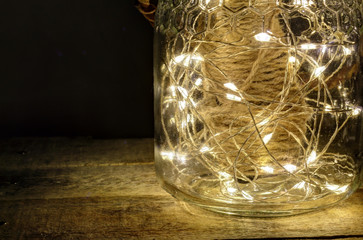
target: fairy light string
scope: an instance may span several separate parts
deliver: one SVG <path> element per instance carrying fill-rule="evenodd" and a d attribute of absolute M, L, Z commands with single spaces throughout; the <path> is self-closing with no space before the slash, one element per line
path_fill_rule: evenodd
<path fill-rule="evenodd" d="M 338 32 L 319 20 L 315 20 L 316 29 L 321 30 L 323 38 L 318 44 L 314 40 L 295 35 L 290 16 L 284 15 L 274 2 L 254 2 L 257 8 L 240 15 L 232 14 L 228 8 L 217 7 L 224 2 L 231 9 L 248 9 L 249 1 L 231 0 L 217 1 L 213 14 L 207 15 L 212 1 L 201 1 L 199 10 L 194 12 L 194 17 L 184 17 L 184 21 L 193 27 L 193 34 L 184 29 L 168 38 L 166 33 L 167 46 L 162 67 L 160 104 L 163 141 L 161 156 L 165 161 L 170 161 L 178 174 L 188 176 L 188 161 L 193 161 L 205 167 L 211 176 L 205 180 L 218 183 L 221 196 L 248 201 L 272 201 L 279 196 L 278 190 L 283 189 L 290 201 L 300 201 L 332 193 L 340 193 L 349 190 L 348 186 L 355 177 L 354 161 L 350 156 L 331 152 L 330 147 L 342 130 L 351 119 L 361 116 L 361 109 L 348 100 L 350 95 L 345 91 L 354 77 L 354 69 L 358 61 L 354 53 L 354 41 L 341 37 Z M 326 170 L 332 163 L 341 165 L 341 174 L 345 178 L 338 183 L 325 179 Z M 291 4 L 301 13 L 315 14 L 311 10 L 315 5 L 314 1 L 295 1 Z M 334 125 L 328 136 L 321 137 L 327 120 Z M 337 94 L 343 96 L 344 111 L 337 111 Z M 342 72 L 350 72 L 344 77 L 340 76 Z M 334 39 L 328 35 L 329 31 L 335 35 Z"/>

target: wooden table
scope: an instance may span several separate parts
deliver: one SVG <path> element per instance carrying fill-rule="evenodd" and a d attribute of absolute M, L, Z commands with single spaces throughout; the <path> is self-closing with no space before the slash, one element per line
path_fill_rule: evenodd
<path fill-rule="evenodd" d="M 154 173 L 153 158 L 153 139 L 116 139 L 110 140 L 86 138 L 17 138 L 0 140 L 0 239 L 180 239 L 260 239 L 264 238 L 319 239 L 363 239 L 363 189 L 359 190 L 346 201 L 335 207 L 322 211 L 292 217 L 272 218 L 247 218 L 219 215 L 188 207 L 177 201 L 159 187 Z"/>

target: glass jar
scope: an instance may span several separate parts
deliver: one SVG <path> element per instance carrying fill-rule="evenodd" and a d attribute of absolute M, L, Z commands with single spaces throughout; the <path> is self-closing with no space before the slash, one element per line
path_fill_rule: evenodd
<path fill-rule="evenodd" d="M 160 0 L 157 7 L 154 46 L 155 88 L 155 160 L 157 176 L 164 188 L 177 198 L 213 211 L 246 216 L 281 216 L 302 213 L 332 205 L 346 198 L 358 188 L 362 180 L 363 143 L 362 114 L 362 97 L 363 93 L 360 62 L 363 52 L 360 40 L 362 21 L 362 1 L 344 0 Z"/>

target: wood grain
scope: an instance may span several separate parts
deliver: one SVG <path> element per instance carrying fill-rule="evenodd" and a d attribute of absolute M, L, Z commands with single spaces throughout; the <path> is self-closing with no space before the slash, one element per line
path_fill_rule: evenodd
<path fill-rule="evenodd" d="M 272 238 L 295 239 L 363 239 L 363 188 L 356 192 L 349 199 L 334 207 L 325 210 L 292 217 L 274 218 L 245 218 L 221 215 L 204 211 L 177 201 L 159 187 L 154 173 L 153 158 L 153 139 L 120 139 L 110 140 L 85 138 L 69 139 L 58 138 L 46 139 L 14 139 L 0 140 L 0 239 L 264 239 Z"/>

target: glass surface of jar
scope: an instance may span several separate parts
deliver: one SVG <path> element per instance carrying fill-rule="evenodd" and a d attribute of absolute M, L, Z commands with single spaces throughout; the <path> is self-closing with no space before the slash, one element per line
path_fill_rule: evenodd
<path fill-rule="evenodd" d="M 332 205 L 346 198 L 358 188 L 362 180 L 363 143 L 362 110 L 363 87 L 360 64 L 363 51 L 360 42 L 362 26 L 362 2 L 351 0 L 253 0 L 159 0 L 156 17 L 154 48 L 155 138 L 155 161 L 157 176 L 163 187 L 177 198 L 213 211 L 246 216 L 281 216 L 302 213 Z"/>

